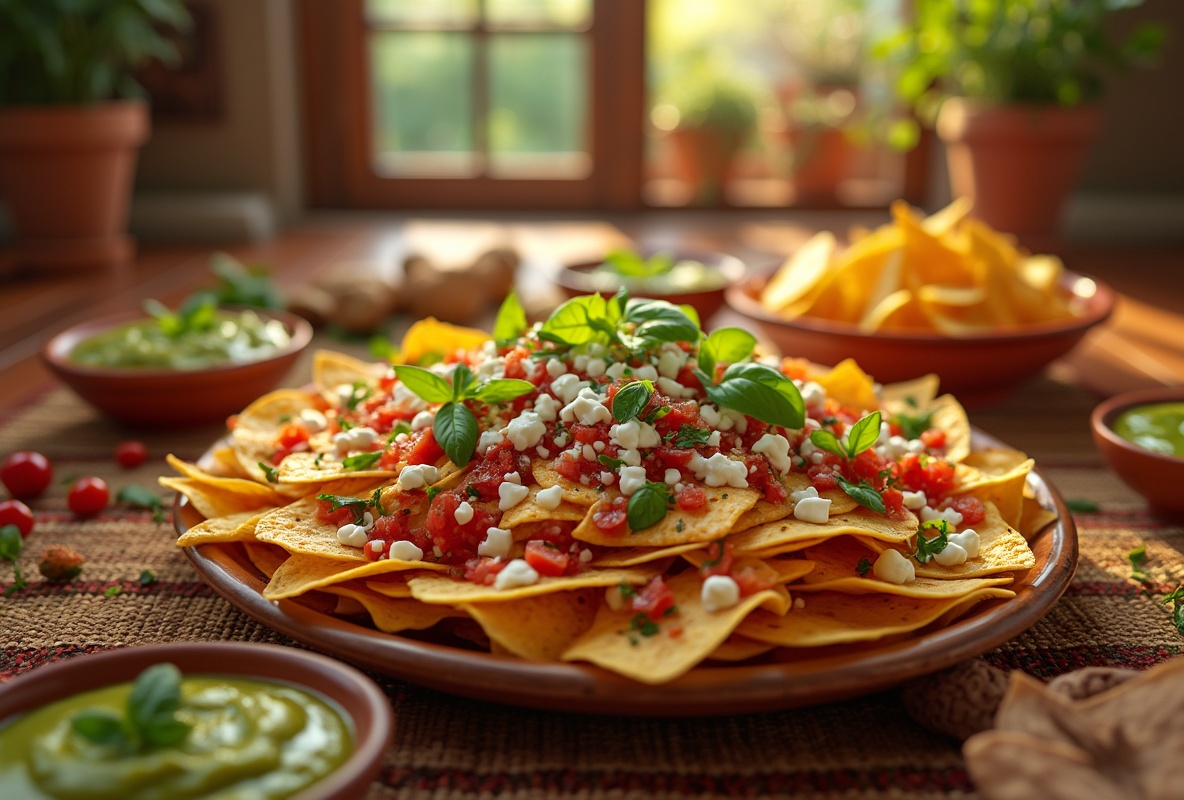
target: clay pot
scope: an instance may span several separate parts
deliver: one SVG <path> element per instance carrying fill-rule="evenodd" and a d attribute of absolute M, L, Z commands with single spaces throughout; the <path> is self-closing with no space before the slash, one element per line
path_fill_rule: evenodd
<path fill-rule="evenodd" d="M 852 158 L 852 146 L 842 130 L 817 126 L 790 129 L 789 139 L 794 155 L 793 184 L 797 200 L 830 203 L 836 202 L 836 188 L 847 177 Z"/>
<path fill-rule="evenodd" d="M 734 159 L 742 143 L 742 136 L 737 132 L 719 130 L 712 128 L 679 128 L 669 132 L 668 137 L 672 147 L 678 177 L 691 187 L 693 202 L 700 204 L 712 204 L 722 198 L 724 189 Z"/>
<path fill-rule="evenodd" d="M 125 232 L 138 147 L 145 142 L 151 129 L 146 105 L 139 101 L 115 101 L 86 106 L 0 107 L 0 194 L 5 198 L 16 233 L 9 256 L 16 266 L 72 269 L 114 266 L 131 260 L 135 245 Z"/>
<path fill-rule="evenodd" d="M 943 104 L 937 122 L 937 134 L 945 141 L 953 195 L 972 198 L 975 216 L 997 230 L 1018 234 L 1048 235 L 1057 231 L 1063 205 L 1077 178 L 1085 156 L 1098 130 L 1100 116 L 1097 107 L 1060 108 L 1055 106 L 993 105 L 953 97 Z"/>

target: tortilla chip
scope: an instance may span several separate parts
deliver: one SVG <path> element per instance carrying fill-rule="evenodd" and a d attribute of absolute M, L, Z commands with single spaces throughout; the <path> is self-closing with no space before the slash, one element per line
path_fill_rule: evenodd
<path fill-rule="evenodd" d="M 1034 461 L 1021 452 L 1012 450 L 985 450 L 969 454 L 957 467 L 957 488 L 953 494 L 974 496 L 983 501 L 994 504 L 1004 521 L 1013 526 L 1019 526 L 1023 513 L 1023 491 L 1028 475 L 1034 466 Z"/>
<path fill-rule="evenodd" d="M 600 555 L 595 558 L 590 566 L 597 568 L 610 568 L 635 566 L 677 556 L 690 551 L 701 549 L 703 545 L 697 541 L 664 547 L 634 547 L 605 549 Z"/>
<path fill-rule="evenodd" d="M 207 519 L 222 517 L 249 511 L 254 511 L 283 504 L 287 499 L 279 497 L 265 487 L 259 487 L 263 491 L 252 493 L 230 493 L 210 484 L 190 478 L 176 478 L 165 476 L 157 479 L 160 485 L 184 495 L 198 512 Z"/>
<path fill-rule="evenodd" d="M 831 500 L 829 514 L 832 518 L 837 515 L 845 514 L 858 508 L 859 504 L 849 495 L 840 489 L 828 489 L 819 493 L 819 497 Z M 790 494 L 810 488 L 812 483 L 808 475 L 804 473 L 794 472 L 783 476 L 781 481 L 786 490 Z M 792 502 L 788 502 L 779 506 L 785 510 L 785 514 L 775 519 L 781 519 L 790 515 L 793 509 Z M 747 518 L 742 518 L 739 522 L 744 522 Z M 736 531 L 743 530 L 738 525 Z"/>
<path fill-rule="evenodd" d="M 265 576 L 270 579 L 282 563 L 289 557 L 287 552 L 276 546 L 252 541 L 241 543 L 252 564 Z"/>
<path fill-rule="evenodd" d="M 594 506 L 572 533 L 573 538 L 593 544 L 609 547 L 663 547 L 692 542 L 705 542 L 720 538 L 731 530 L 743 513 L 755 505 L 760 495 L 753 490 L 728 487 L 703 487 L 709 501 L 704 508 L 690 513 L 677 508 L 670 509 L 661 521 L 643 530 L 630 532 L 620 536 L 607 536 L 594 524 L 593 517 L 598 506 Z M 614 490 L 605 492 L 600 503 L 610 502 L 618 493 Z"/>
<path fill-rule="evenodd" d="M 390 598 L 412 598 L 410 587 L 407 584 L 407 576 L 404 572 L 384 575 L 378 578 L 363 582 L 367 589 Z"/>
<path fill-rule="evenodd" d="M 413 597 L 423 603 L 444 604 L 500 602 L 592 587 L 608 587 L 622 584 L 637 585 L 645 584 L 659 573 L 652 569 L 608 569 L 604 570 L 590 570 L 570 576 L 551 577 L 541 576 L 535 584 L 505 589 L 500 589 L 440 575 L 425 575 L 413 577 L 408 583 Z"/>
<path fill-rule="evenodd" d="M 568 480 L 558 473 L 553 466 L 551 461 L 546 459 L 535 459 L 532 464 L 532 475 L 541 488 L 550 488 L 557 485 L 563 488 L 563 501 L 586 507 L 590 506 L 599 501 L 602 493 L 594 487 L 588 486 Z"/>
<path fill-rule="evenodd" d="M 732 663 L 744 661 L 760 656 L 773 650 L 775 646 L 764 642 L 760 642 L 741 636 L 733 634 L 708 655 L 706 660 Z"/>
<path fill-rule="evenodd" d="M 339 352 L 324 350 L 319 350 L 314 353 L 312 367 L 312 381 L 324 399 L 334 406 L 340 402 L 338 386 L 351 386 L 358 382 L 370 385 L 385 374 L 388 366 L 380 363 L 364 361 Z"/>
<path fill-rule="evenodd" d="M 537 495 L 544 487 L 532 486 L 527 497 L 504 513 L 499 524 L 501 528 L 512 529 L 526 523 L 537 522 L 580 521 L 587 515 L 587 506 L 563 500 L 557 508 L 550 510 L 544 508 L 537 503 Z"/>
<path fill-rule="evenodd" d="M 354 586 L 331 585 L 324 587 L 320 590 L 351 599 L 358 603 L 365 612 L 369 614 L 375 628 L 385 633 L 395 633 L 408 630 L 424 630 L 449 617 L 460 616 L 459 612 L 445 606 L 423 604 L 413 600 L 392 598 L 367 589 Z"/>
<path fill-rule="evenodd" d="M 991 599 L 1015 597 L 1014 591 L 991 586 L 968 595 L 939 599 L 928 599 L 881 593 L 854 595 L 831 591 L 813 593 L 806 597 L 804 606 L 794 608 L 783 616 L 759 610 L 747 618 L 737 629 L 737 634 L 759 641 L 784 647 L 815 647 L 873 641 L 918 630 L 934 622 L 953 609 L 968 609 L 971 605 Z"/>
<path fill-rule="evenodd" d="M 860 507 L 847 513 L 832 516 L 827 523 L 820 524 L 788 519 L 755 527 L 732 536 L 730 540 L 735 554 L 748 554 L 769 549 L 790 543 L 849 534 L 858 534 L 892 543 L 907 542 L 916 532 L 919 523 L 910 512 L 900 521 L 881 516 L 869 510 Z"/>
<path fill-rule="evenodd" d="M 319 589 L 351 580 L 359 579 L 390 572 L 420 570 L 446 570 L 445 566 L 424 562 L 413 562 L 385 559 L 375 561 L 351 562 L 329 560 L 315 555 L 293 554 L 278 567 L 262 593 L 265 599 L 276 600 L 297 596 L 314 589 Z"/>
<path fill-rule="evenodd" d="M 863 371 L 853 359 L 845 359 L 826 374 L 818 378 L 817 382 L 824 387 L 830 397 L 845 406 L 864 412 L 876 410 L 880 407 L 880 399 L 875 390 L 875 381 Z"/>
<path fill-rule="evenodd" d="M 404 363 L 415 364 L 426 356 L 443 356 L 459 350 L 475 350 L 491 339 L 490 333 L 482 330 L 463 327 L 439 321 L 433 317 L 427 317 L 412 324 L 404 336 L 401 344 L 400 355 Z"/>
<path fill-rule="evenodd" d="M 1058 517 L 1056 512 L 1045 508 L 1034 498 L 1024 496 L 1020 522 L 1017 528 L 1029 542 L 1042 530 L 1048 525 L 1055 521 Z"/>
<path fill-rule="evenodd" d="M 256 524 L 266 512 L 246 511 L 221 517 L 211 517 L 192 527 L 178 538 L 177 545 L 183 547 L 194 546 L 199 544 L 241 542 L 254 542 Z"/>
<path fill-rule="evenodd" d="M 952 395 L 947 394 L 939 397 L 925 407 L 925 411 L 931 412 L 931 425 L 946 432 L 945 449 L 946 459 L 955 462 L 959 462 L 966 458 L 971 451 L 971 431 L 968 417 L 964 409 Z"/>
<path fill-rule="evenodd" d="M 928 374 L 921 377 L 907 381 L 883 385 L 881 391 L 882 406 L 889 416 L 899 413 L 914 413 L 916 409 L 929 407 L 937 396 L 939 381 L 937 374 Z"/>
<path fill-rule="evenodd" d="M 792 512 L 792 507 L 784 503 L 772 503 L 761 498 L 752 508 L 742 514 L 733 526 L 732 533 L 783 519 Z M 792 474 L 785 478 L 793 478 Z"/>
<path fill-rule="evenodd" d="M 316 407 L 318 403 L 314 394 L 296 389 L 280 389 L 264 395 L 252 403 L 238 415 L 231 438 L 232 446 L 242 469 L 255 481 L 262 484 L 267 484 L 267 473 L 259 464 L 270 464 L 278 434 L 287 420 L 298 418 L 303 410 Z"/>
<path fill-rule="evenodd" d="M 377 467 L 364 469 L 350 469 L 344 466 L 343 457 L 337 454 L 336 450 L 323 450 L 321 451 L 304 451 L 292 453 L 285 457 L 276 468 L 277 477 L 280 484 L 295 484 L 312 485 L 345 480 L 367 481 L 371 482 L 395 479 L 399 473 L 399 468 L 387 469 Z"/>
<path fill-rule="evenodd" d="M 457 607 L 477 621 L 493 643 L 504 649 L 508 653 L 526 660 L 540 662 L 556 662 L 574 641 L 591 626 L 604 593 L 591 589 L 560 592 L 502 602 L 462 603 Z"/>
<path fill-rule="evenodd" d="M 657 633 L 647 636 L 638 632 L 633 624 L 636 614 L 628 605 L 616 612 L 606 604 L 602 605 L 591 628 L 561 655 L 564 661 L 586 661 L 646 684 L 666 683 L 684 674 L 718 648 L 751 612 L 762 606 L 772 608 L 771 617 L 783 612 L 789 607 L 789 595 L 781 588 L 762 591 L 743 598 L 731 608 L 707 612 L 701 601 L 702 579 L 696 571 L 687 571 L 666 579 L 678 613 L 660 619 Z"/>

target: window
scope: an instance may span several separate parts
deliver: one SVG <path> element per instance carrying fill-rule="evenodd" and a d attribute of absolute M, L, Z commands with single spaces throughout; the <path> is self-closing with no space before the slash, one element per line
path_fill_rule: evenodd
<path fill-rule="evenodd" d="M 897 0 L 543 0 L 304 0 L 305 75 L 313 202 L 318 206 L 392 208 L 623 209 L 682 206 L 877 206 L 905 194 L 908 159 L 865 140 L 855 147 L 849 131 L 886 105 L 885 85 L 864 56 L 868 31 L 895 12 Z M 701 124 L 714 121 L 724 127 L 709 131 Z"/>

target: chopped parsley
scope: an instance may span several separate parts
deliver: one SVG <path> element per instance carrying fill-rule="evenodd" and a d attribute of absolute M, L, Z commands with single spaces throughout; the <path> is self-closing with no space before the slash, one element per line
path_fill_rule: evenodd
<path fill-rule="evenodd" d="M 257 465 L 264 474 L 268 483 L 278 483 L 278 470 L 262 461 L 258 461 Z"/>
<path fill-rule="evenodd" d="M 935 555 L 945 550 L 949 542 L 949 523 L 943 519 L 934 519 L 920 525 L 917 532 L 916 550 L 914 557 L 920 563 L 927 563 Z M 927 528 L 938 531 L 937 535 L 930 539 L 925 538 L 924 532 Z"/>
<path fill-rule="evenodd" d="M 122 587 L 119 585 L 113 585 L 105 590 L 103 594 L 104 597 L 114 597 L 120 595 L 122 592 Z"/>
<path fill-rule="evenodd" d="M 354 470 L 364 470 L 373 467 L 382 457 L 384 451 L 378 450 L 349 456 L 343 459 L 342 465 L 345 469 Z"/>
<path fill-rule="evenodd" d="M 707 444 L 711 436 L 712 430 L 700 428 L 683 423 L 677 431 L 667 434 L 665 438 L 677 447 L 688 448 Z"/>
<path fill-rule="evenodd" d="M 867 557 L 862 557 L 854 569 L 861 577 L 866 577 L 873 567 L 870 561 Z"/>
<path fill-rule="evenodd" d="M 659 633 L 660 629 L 658 625 L 646 613 L 638 613 L 630 620 L 630 630 L 635 631 L 644 637 L 650 637 Z"/>

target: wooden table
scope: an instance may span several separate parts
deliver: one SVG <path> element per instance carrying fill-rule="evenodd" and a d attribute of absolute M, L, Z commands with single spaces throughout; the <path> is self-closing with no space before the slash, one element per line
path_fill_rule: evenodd
<path fill-rule="evenodd" d="M 974 794 L 956 743 L 909 720 L 897 690 L 799 711 L 705 719 L 620 719 L 521 709 L 462 699 L 380 677 L 397 714 L 397 734 L 372 798 L 474 798 L 492 793 L 583 798 L 795 794 L 814 797 L 968 797 Z M 1110 475 L 1090 441 L 1087 416 L 1100 397 L 1118 390 L 1184 381 L 1184 247 L 1164 248 L 1057 248 L 1071 268 L 1107 281 L 1123 295 L 1111 323 L 1091 334 L 1077 351 L 998 405 L 971 411 L 974 425 L 1029 454 L 1065 498 L 1094 502 L 1093 510 L 1074 513 L 1081 549 L 1077 572 L 1065 596 L 1038 625 L 983 656 L 989 664 L 1046 678 L 1091 664 L 1142 668 L 1184 654 L 1184 638 L 1173 627 L 1161 597 L 1184 581 L 1184 526 L 1151 514 L 1141 499 Z M 173 543 L 172 528 L 146 512 L 114 506 L 94 519 L 76 520 L 65 507 L 65 487 L 58 482 L 33 504 L 39 542 L 68 544 L 88 554 L 83 578 L 61 590 L 40 583 L 0 602 L 0 682 L 52 661 L 109 648 L 175 640 L 289 641 L 233 610 L 200 580 Z M 55 384 L 36 359 L 38 349 L 52 331 L 84 317 L 134 308 L 149 296 L 173 305 L 195 288 L 209 286 L 208 247 L 145 248 L 135 264 L 118 274 L 6 278 L 0 290 L 0 453 L 35 448 L 51 456 L 60 478 L 100 473 L 116 488 L 133 483 L 153 488 L 167 451 L 193 460 L 219 435 L 219 427 L 148 433 L 119 429 Z M 506 240 L 524 252 L 521 287 L 535 302 L 547 302 L 549 269 L 623 240 L 723 248 L 770 267 L 819 226 L 844 230 L 851 218 L 768 215 L 640 216 L 626 219 L 400 219 L 347 216 L 307 220 L 269 243 L 227 249 L 243 261 L 269 263 L 280 286 L 291 287 L 349 261 L 392 275 L 405 252 L 423 249 L 445 260 L 465 258 L 491 242 Z M 149 443 L 150 461 L 130 472 L 118 469 L 110 456 L 114 444 L 133 435 Z M 1147 580 L 1133 580 L 1126 554 L 1145 545 Z M 0 565 L 0 591 L 11 581 L 6 565 Z M 137 576 L 147 568 L 157 580 L 143 585 Z M 35 575 L 34 554 L 23 563 Z"/>

